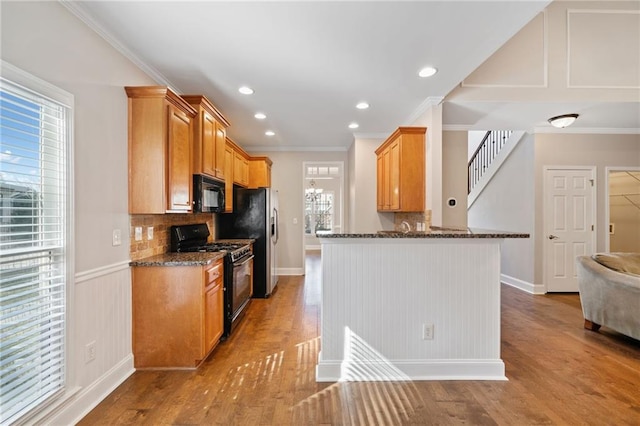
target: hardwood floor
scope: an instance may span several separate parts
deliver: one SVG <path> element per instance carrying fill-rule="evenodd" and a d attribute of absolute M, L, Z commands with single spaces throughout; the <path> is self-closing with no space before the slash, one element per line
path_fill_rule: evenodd
<path fill-rule="evenodd" d="M 584 329 L 579 299 L 575 293 L 533 296 L 507 286 L 502 286 L 502 355 L 509 381 L 457 381 L 316 383 L 314 370 L 319 346 L 319 255 L 307 256 L 307 275 L 303 277 L 281 277 L 278 291 L 269 299 L 254 299 L 246 318 L 229 340 L 220 344 L 198 371 L 137 371 L 81 421 L 79 425 L 124 424 L 170 425 L 304 425 L 433 425 L 518 425 L 549 424 L 640 425 L 640 342 L 603 328 L 597 333 Z"/>

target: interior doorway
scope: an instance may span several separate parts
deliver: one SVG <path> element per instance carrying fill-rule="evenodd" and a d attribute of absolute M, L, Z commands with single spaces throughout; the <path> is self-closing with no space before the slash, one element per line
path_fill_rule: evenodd
<path fill-rule="evenodd" d="M 606 188 L 606 222 L 609 228 L 605 235 L 607 252 L 640 252 L 640 167 L 614 168 L 606 168 L 607 183 Z"/>
<path fill-rule="evenodd" d="M 339 161 L 327 162 L 303 162 L 303 232 L 303 256 L 308 251 L 316 251 L 320 249 L 320 244 L 317 236 L 326 233 L 337 233 L 342 232 L 344 211 L 344 163 Z"/>

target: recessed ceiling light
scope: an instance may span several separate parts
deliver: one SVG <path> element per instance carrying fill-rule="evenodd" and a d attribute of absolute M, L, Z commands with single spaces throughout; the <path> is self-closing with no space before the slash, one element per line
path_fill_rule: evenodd
<path fill-rule="evenodd" d="M 242 94 L 249 95 L 254 93 L 254 90 L 247 86 L 242 86 L 237 90 Z"/>
<path fill-rule="evenodd" d="M 259 112 L 254 115 L 254 117 L 257 119 L 262 120 L 266 118 L 266 115 L 263 113 Z"/>
<path fill-rule="evenodd" d="M 361 102 L 356 105 L 357 110 L 358 109 L 365 109 L 369 108 L 369 104 L 366 102 Z"/>
<path fill-rule="evenodd" d="M 436 74 L 438 70 L 436 68 L 432 67 L 429 66 L 424 68 L 419 71 L 418 75 L 423 78 L 430 77 Z"/>
<path fill-rule="evenodd" d="M 269 130 L 268 129 L 265 133 L 265 135 L 269 136 L 273 136 L 276 134 L 273 131 Z"/>
<path fill-rule="evenodd" d="M 351 129 L 355 129 L 359 127 L 360 126 L 356 123 L 355 122 L 351 123 L 347 126 Z"/>

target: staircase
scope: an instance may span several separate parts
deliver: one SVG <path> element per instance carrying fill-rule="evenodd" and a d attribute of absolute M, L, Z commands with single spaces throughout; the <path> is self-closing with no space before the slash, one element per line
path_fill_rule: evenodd
<path fill-rule="evenodd" d="M 513 149 L 526 133 L 522 131 L 515 131 L 493 130 L 487 132 L 473 155 L 468 163 L 468 207 L 470 207 L 489 181 L 509 155 Z"/>
<path fill-rule="evenodd" d="M 478 183 L 503 147 L 513 132 L 511 131 L 497 131 L 491 130 L 486 133 L 478 147 L 472 156 L 468 163 L 468 193 L 471 193 L 473 189 Z"/>

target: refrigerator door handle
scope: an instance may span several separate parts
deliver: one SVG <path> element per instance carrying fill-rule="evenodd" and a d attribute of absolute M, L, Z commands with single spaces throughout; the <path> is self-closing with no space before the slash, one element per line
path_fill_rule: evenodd
<path fill-rule="evenodd" d="M 279 236 L 278 227 L 278 211 L 275 207 L 273 210 L 273 215 L 272 219 L 273 221 L 271 226 L 272 226 L 271 232 L 272 236 L 272 240 L 274 244 L 276 244 L 278 240 Z"/>

